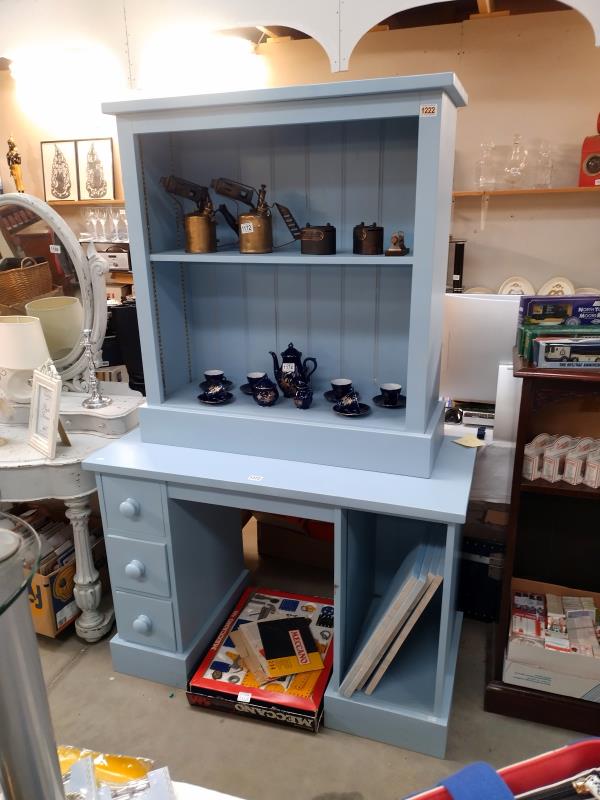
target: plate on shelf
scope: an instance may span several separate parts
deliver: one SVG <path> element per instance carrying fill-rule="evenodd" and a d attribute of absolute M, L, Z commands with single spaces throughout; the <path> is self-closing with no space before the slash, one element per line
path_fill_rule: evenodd
<path fill-rule="evenodd" d="M 325 392 L 323 396 L 328 402 L 333 403 L 338 403 L 338 399 L 336 398 L 333 390 L 328 390 L 330 391 Z M 356 395 L 359 400 L 360 398 L 360 393 L 356 391 Z"/>
<path fill-rule="evenodd" d="M 233 394 L 231 392 L 227 392 L 224 399 L 217 400 L 213 399 L 209 399 L 205 393 L 198 395 L 198 400 L 203 403 L 210 405 L 223 405 L 227 404 L 231 402 L 235 399 Z"/>
<path fill-rule="evenodd" d="M 359 403 L 360 410 L 356 412 L 342 410 L 343 408 L 340 403 L 333 406 L 333 411 L 338 414 L 342 416 L 351 417 L 358 417 L 366 415 L 370 412 L 370 408 L 367 404 L 363 403 Z"/>
<path fill-rule="evenodd" d="M 494 292 L 491 288 L 476 286 L 478 287 L 473 287 L 464 291 L 463 294 L 494 294 Z"/>
<path fill-rule="evenodd" d="M 591 287 L 581 287 L 574 290 L 574 295 L 578 296 L 583 295 L 593 295 L 600 296 L 600 289 Z"/>
<path fill-rule="evenodd" d="M 498 294 L 503 295 L 535 295 L 536 293 L 534 287 L 528 279 L 522 276 L 511 276 L 504 281 L 498 290 Z"/>
<path fill-rule="evenodd" d="M 539 296 L 572 296 L 575 292 L 574 284 L 567 278 L 562 276 L 555 276 L 542 285 L 537 293 Z"/>
<path fill-rule="evenodd" d="M 224 388 L 228 390 L 232 388 L 234 385 L 232 381 L 228 379 L 222 381 Z M 208 381 L 204 380 L 199 384 L 199 388 L 205 392 L 209 385 Z"/>
<path fill-rule="evenodd" d="M 397 404 L 393 405 L 385 404 L 383 401 L 383 395 L 378 395 L 372 398 L 373 401 L 378 407 L 390 409 L 402 409 L 406 407 L 406 396 L 402 395 L 400 396 Z"/>

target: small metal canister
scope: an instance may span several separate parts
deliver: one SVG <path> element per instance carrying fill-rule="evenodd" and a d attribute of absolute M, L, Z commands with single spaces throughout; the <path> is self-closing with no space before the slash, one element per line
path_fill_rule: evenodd
<path fill-rule="evenodd" d="M 360 255 L 383 255 L 383 240 L 384 230 L 382 226 L 378 226 L 375 222 L 370 225 L 366 225 L 362 222 L 353 228 L 353 253 Z"/>
<path fill-rule="evenodd" d="M 186 242 L 186 252 L 191 253 L 208 253 L 217 251 L 216 226 L 216 221 L 211 213 L 200 212 L 186 214 L 184 218 Z"/>
<path fill-rule="evenodd" d="M 272 226 L 272 219 L 270 210 L 260 212 L 252 211 L 240 214 L 238 218 L 239 228 L 239 248 L 241 253 L 258 254 L 272 252 L 273 247 Z"/>
<path fill-rule="evenodd" d="M 336 228 L 329 223 L 321 226 L 313 226 L 308 223 L 301 231 L 301 253 L 312 255 L 331 255 L 336 253 Z"/>

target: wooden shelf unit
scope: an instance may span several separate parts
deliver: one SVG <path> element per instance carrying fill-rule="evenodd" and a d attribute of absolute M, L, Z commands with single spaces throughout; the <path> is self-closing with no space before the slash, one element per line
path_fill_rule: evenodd
<path fill-rule="evenodd" d="M 600 710 L 598 703 L 509 684 L 503 681 L 504 656 L 510 628 L 512 608 L 512 579 L 517 577 L 591 591 L 598 585 L 594 548 L 598 547 L 596 531 L 588 522 L 600 511 L 600 491 L 582 485 L 574 486 L 562 481 L 554 484 L 541 480 L 529 481 L 522 478 L 524 446 L 540 432 L 578 436 L 587 435 L 600 438 L 600 371 L 557 369 L 544 370 L 530 367 L 514 352 L 514 375 L 523 379 L 512 485 L 511 501 L 499 623 L 495 628 L 488 663 L 488 679 L 483 707 L 488 711 L 597 735 Z M 578 403 L 583 413 L 573 411 Z"/>

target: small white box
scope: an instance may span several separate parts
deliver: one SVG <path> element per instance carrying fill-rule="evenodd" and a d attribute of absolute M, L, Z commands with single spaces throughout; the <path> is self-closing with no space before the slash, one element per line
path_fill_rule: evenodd
<path fill-rule="evenodd" d="M 552 483 L 560 481 L 563 475 L 565 460 L 568 454 L 576 448 L 580 440 L 569 436 L 561 436 L 549 447 L 544 452 L 541 478 Z"/>
<path fill-rule="evenodd" d="M 565 458 L 563 476 L 563 480 L 573 485 L 578 485 L 583 482 L 586 461 L 589 453 L 596 449 L 598 445 L 597 441 L 591 438 L 582 438 L 574 450 L 570 451 Z"/>
<path fill-rule="evenodd" d="M 586 467 L 583 479 L 583 483 L 590 488 L 595 489 L 600 488 L 600 448 L 589 453 L 586 462 Z"/>
<path fill-rule="evenodd" d="M 522 473 L 523 478 L 533 481 L 540 477 L 543 457 L 546 449 L 556 441 L 558 437 L 545 433 L 537 435 L 529 444 L 525 445 Z"/>

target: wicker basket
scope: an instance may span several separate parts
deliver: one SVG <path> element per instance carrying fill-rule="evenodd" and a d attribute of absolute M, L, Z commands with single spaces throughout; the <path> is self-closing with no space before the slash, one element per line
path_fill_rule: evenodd
<path fill-rule="evenodd" d="M 36 263 L 32 258 L 25 258 L 21 263 L 21 267 L 0 272 L 0 303 L 7 306 L 11 306 L 25 302 L 34 297 L 46 294 L 52 290 L 52 276 L 48 262 Z"/>

